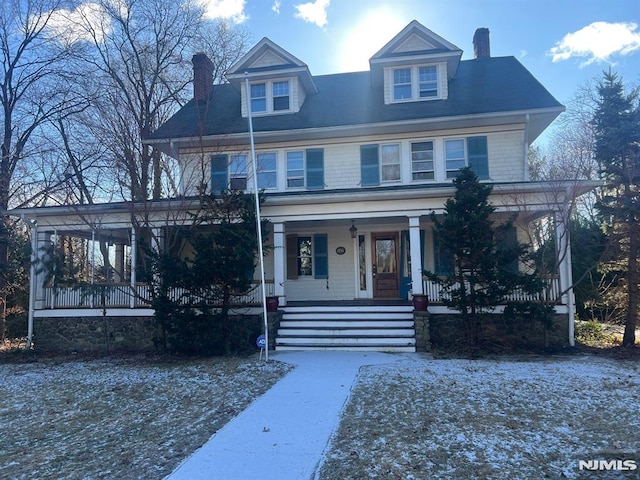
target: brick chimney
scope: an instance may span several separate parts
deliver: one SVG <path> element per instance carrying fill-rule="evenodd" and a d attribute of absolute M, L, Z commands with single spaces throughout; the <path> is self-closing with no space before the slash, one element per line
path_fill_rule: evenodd
<path fill-rule="evenodd" d="M 213 76 L 214 66 L 212 62 L 204 52 L 198 52 L 192 57 L 193 71 L 193 83 L 194 99 L 197 101 L 204 101 L 208 100 L 213 86 Z"/>
<path fill-rule="evenodd" d="M 474 58 L 486 58 L 490 57 L 490 44 L 489 29 L 483 27 L 476 30 L 473 38 L 474 54 Z"/>

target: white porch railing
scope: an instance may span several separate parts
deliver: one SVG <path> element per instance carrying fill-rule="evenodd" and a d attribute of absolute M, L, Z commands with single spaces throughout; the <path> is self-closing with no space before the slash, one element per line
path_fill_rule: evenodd
<path fill-rule="evenodd" d="M 538 293 L 533 295 L 517 290 L 507 298 L 511 301 L 539 301 L 547 296 L 546 300 L 552 303 L 558 303 L 560 300 L 560 289 L 559 278 L 553 278 L 549 280 L 548 288 Z M 447 294 L 442 291 L 442 287 L 431 280 L 424 280 L 423 283 L 424 293 L 427 294 L 431 303 L 441 302 L 442 300 L 447 298 Z"/>
<path fill-rule="evenodd" d="M 129 284 L 107 284 L 103 285 L 64 287 L 48 287 L 44 288 L 45 298 L 44 308 L 54 309 L 73 308 L 129 308 L 133 306 L 139 308 L 149 308 L 151 301 L 151 285 L 143 284 L 136 285 L 134 294 Z M 259 282 L 253 282 L 252 288 L 245 294 L 234 299 L 234 303 L 238 305 L 259 305 L 263 301 Z M 266 281 L 265 286 L 266 296 L 274 296 L 274 281 Z M 184 290 L 175 288 L 171 293 L 172 298 L 177 299 L 182 296 Z M 212 304 L 217 303 L 212 300 Z"/>

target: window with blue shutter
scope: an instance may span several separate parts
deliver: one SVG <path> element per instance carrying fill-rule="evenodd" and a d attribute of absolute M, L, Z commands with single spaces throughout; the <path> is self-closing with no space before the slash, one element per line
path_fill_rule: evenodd
<path fill-rule="evenodd" d="M 484 180 L 489 179 L 488 157 L 487 136 L 480 136 L 476 137 L 467 137 L 468 165 L 472 169 L 479 179 Z"/>
<path fill-rule="evenodd" d="M 376 186 L 380 184 L 378 146 L 379 145 L 361 145 L 360 149 L 361 159 L 361 186 Z"/>
<path fill-rule="evenodd" d="M 328 239 L 327 234 L 315 234 L 313 237 L 313 249 L 315 273 L 314 278 L 319 279 L 324 279 L 328 278 Z"/>
<path fill-rule="evenodd" d="M 307 149 L 306 152 L 306 185 L 308 189 L 320 189 L 324 188 L 324 152 L 322 148 L 318 149 Z"/>
<path fill-rule="evenodd" d="M 211 158 L 211 193 L 219 193 L 228 189 L 228 155 L 213 155 Z"/>

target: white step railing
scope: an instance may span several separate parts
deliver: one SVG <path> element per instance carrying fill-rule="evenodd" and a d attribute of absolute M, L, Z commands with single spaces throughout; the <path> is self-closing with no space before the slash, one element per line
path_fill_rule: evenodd
<path fill-rule="evenodd" d="M 151 286 L 146 284 L 137 284 L 133 294 L 131 284 L 111 284 L 105 285 L 97 284 L 89 285 L 62 287 L 48 287 L 44 288 L 45 298 L 45 308 L 55 309 L 68 308 L 149 308 L 151 301 Z M 234 305 L 259 305 L 262 301 L 262 294 L 259 282 L 254 282 L 251 288 L 246 294 L 234 297 Z M 266 296 L 274 296 L 274 281 L 266 281 L 265 286 Z M 170 293 L 171 298 L 176 299 L 182 297 L 184 292 L 182 289 L 174 288 Z M 216 305 L 216 301 L 212 299 L 211 304 Z M 183 303 L 187 303 L 186 296 Z"/>
<path fill-rule="evenodd" d="M 528 294 L 520 290 L 516 290 L 513 294 L 508 297 L 508 300 L 513 301 L 539 301 L 544 298 L 551 303 L 558 303 L 560 300 L 560 289 L 559 278 L 553 278 L 548 281 L 547 288 L 536 294 Z M 443 299 L 447 299 L 448 295 L 444 292 L 442 286 L 430 280 L 424 280 L 423 283 L 424 293 L 427 294 L 431 303 L 441 302 Z"/>

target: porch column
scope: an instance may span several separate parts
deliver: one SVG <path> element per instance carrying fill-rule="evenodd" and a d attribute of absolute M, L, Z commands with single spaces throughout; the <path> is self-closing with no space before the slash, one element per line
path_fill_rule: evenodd
<path fill-rule="evenodd" d="M 556 213 L 554 218 L 555 224 L 556 246 L 559 263 L 560 292 L 564 292 L 562 295 L 562 303 L 567 305 L 569 326 L 569 343 L 571 347 L 575 345 L 574 333 L 575 301 L 574 297 L 571 260 L 571 250 L 569 234 L 566 223 L 562 219 L 563 215 Z"/>
<path fill-rule="evenodd" d="M 409 237 L 410 245 L 411 267 L 412 293 L 415 294 L 424 294 L 422 276 L 422 257 L 420 237 L 420 217 L 409 217 Z"/>
<path fill-rule="evenodd" d="M 274 294 L 280 298 L 280 305 L 284 306 L 286 303 L 285 291 L 284 287 L 286 272 L 286 267 L 284 247 L 285 240 L 284 227 L 284 223 L 272 223 L 273 230 L 274 252 L 273 258 L 274 266 Z"/>
<path fill-rule="evenodd" d="M 36 273 L 38 268 L 48 255 L 44 248 L 51 244 L 52 232 L 43 232 L 38 230 L 36 225 L 34 226 L 32 232 L 36 238 L 34 256 L 36 259 L 36 268 L 33 272 L 34 292 L 34 309 L 40 309 L 45 308 L 46 298 L 44 285 L 44 281 L 46 273 Z"/>
<path fill-rule="evenodd" d="M 130 266 L 130 283 L 132 295 L 131 293 L 130 297 L 130 308 L 136 308 L 136 299 L 137 295 L 136 284 L 136 272 L 137 256 L 136 233 L 135 226 L 131 226 L 131 243 Z"/>
<path fill-rule="evenodd" d="M 125 281 L 124 278 L 124 244 L 119 243 L 115 245 L 115 264 L 114 281 L 117 283 L 121 283 Z"/>

